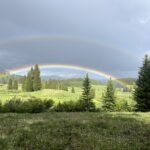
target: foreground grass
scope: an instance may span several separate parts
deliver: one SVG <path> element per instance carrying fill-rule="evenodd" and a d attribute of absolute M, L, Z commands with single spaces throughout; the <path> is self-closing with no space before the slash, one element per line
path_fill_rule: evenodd
<path fill-rule="evenodd" d="M 146 150 L 150 149 L 150 113 L 94 113 L 64 113 L 48 112 L 50 113 L 32 114 L 0 114 L 0 149 L 5 150 L 67 150 L 127 150 Z"/>

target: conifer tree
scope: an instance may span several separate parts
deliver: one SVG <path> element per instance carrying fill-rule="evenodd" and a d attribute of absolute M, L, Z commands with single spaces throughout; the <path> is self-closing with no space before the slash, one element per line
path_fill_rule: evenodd
<path fill-rule="evenodd" d="M 95 89 L 92 88 L 91 91 L 91 96 L 93 100 L 95 97 Z"/>
<path fill-rule="evenodd" d="M 25 86 L 26 91 L 29 92 L 33 91 L 33 83 L 31 73 L 30 71 L 27 75 Z"/>
<path fill-rule="evenodd" d="M 82 94 L 81 101 L 80 100 L 82 107 L 83 111 L 91 111 L 95 110 L 95 105 L 93 101 L 92 100 L 91 89 L 91 85 L 90 80 L 88 76 L 88 74 L 87 74 L 83 82 L 83 90 Z"/>
<path fill-rule="evenodd" d="M 150 111 L 150 59 L 147 54 L 146 56 L 145 54 L 144 62 L 143 60 L 143 65 L 140 69 L 139 74 L 139 76 L 137 80 L 136 85 L 134 96 L 135 99 L 137 103 L 137 110 L 140 111 Z"/>
<path fill-rule="evenodd" d="M 33 90 L 36 91 L 40 90 L 42 85 L 41 84 L 40 72 L 38 64 L 36 64 L 34 68 L 34 72 L 33 85 Z"/>
<path fill-rule="evenodd" d="M 22 91 L 26 91 L 26 76 L 24 76 L 22 80 Z"/>
<path fill-rule="evenodd" d="M 16 79 L 13 83 L 13 88 L 14 90 L 18 90 L 18 81 Z"/>
<path fill-rule="evenodd" d="M 12 90 L 13 88 L 13 83 L 12 79 L 9 79 L 8 84 L 8 90 Z"/>
<path fill-rule="evenodd" d="M 75 93 L 75 88 L 73 87 L 72 86 L 71 93 Z"/>
<path fill-rule="evenodd" d="M 115 110 L 115 88 L 114 88 L 112 80 L 111 79 L 107 82 L 107 86 L 106 91 L 103 96 L 103 104 L 102 108 L 106 111 L 111 111 Z"/>

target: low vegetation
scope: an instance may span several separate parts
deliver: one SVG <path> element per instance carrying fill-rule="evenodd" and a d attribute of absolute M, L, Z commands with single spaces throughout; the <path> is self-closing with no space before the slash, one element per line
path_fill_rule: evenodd
<path fill-rule="evenodd" d="M 44 112 L 50 109 L 53 105 L 53 101 L 51 100 L 45 100 L 43 101 L 39 99 L 38 99 L 33 98 L 31 99 L 25 101 L 21 101 L 20 99 L 13 99 L 8 101 L 3 104 L 0 105 L 0 112 L 7 113 L 13 112 L 14 113 L 37 113 Z"/>
<path fill-rule="evenodd" d="M 150 113 L 93 113 L 89 112 L 75 113 L 62 113 L 50 112 L 52 113 L 28 114 L 8 114 L 0 114 L 0 150 L 9 150 L 7 149 L 16 150 L 66 150 L 64 149 L 73 150 L 110 150 L 148 150 L 150 147 Z"/>
<path fill-rule="evenodd" d="M 146 56 L 142 67 L 139 73 L 139 77 L 135 85 L 131 84 L 126 87 L 120 88 L 122 87 L 116 88 L 116 84 L 110 79 L 106 85 L 99 85 L 90 80 L 87 73 L 85 80 L 82 79 L 82 88 L 77 81 L 78 86 L 63 84 L 67 81 L 59 81 L 55 86 L 56 80 L 41 81 L 38 65 L 31 69 L 27 76 L 24 77 L 19 80 L 9 78 L 8 82 L 4 83 L 0 85 L 0 98 L 2 98 L 0 105 L 0 149 L 23 150 L 34 150 L 32 149 L 41 150 L 85 150 L 97 150 L 101 149 L 112 150 L 148 150 L 150 147 L 150 113 L 140 113 L 135 111 L 150 111 L 149 99 L 150 79 L 149 80 L 150 72 L 150 60 L 148 56 Z M 75 80 L 71 80 L 75 84 Z M 134 86 L 135 92 L 133 89 Z"/>

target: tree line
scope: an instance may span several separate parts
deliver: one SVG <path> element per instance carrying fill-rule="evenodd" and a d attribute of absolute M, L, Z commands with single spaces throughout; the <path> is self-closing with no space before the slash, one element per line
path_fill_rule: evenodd
<path fill-rule="evenodd" d="M 61 90 L 68 91 L 68 86 L 60 81 L 61 80 L 53 80 L 51 79 L 47 81 L 42 82 L 44 83 L 44 88 L 47 89 L 52 89 Z"/>
<path fill-rule="evenodd" d="M 18 81 L 16 80 L 9 79 L 8 84 L 8 90 L 18 90 Z"/>
<path fill-rule="evenodd" d="M 150 58 L 147 54 L 145 56 L 142 67 L 140 68 L 139 73 L 138 79 L 137 79 L 133 95 L 134 95 L 134 100 L 136 101 L 136 105 L 135 110 L 140 111 L 150 111 Z M 87 74 L 83 82 L 83 90 L 82 95 L 77 105 L 79 109 L 79 105 L 81 109 L 81 110 L 88 111 L 94 110 L 95 108 L 95 104 L 93 100 L 95 96 L 95 92 L 92 88 L 91 86 L 91 82 Z M 36 91 L 41 90 L 42 86 L 40 74 L 40 70 L 37 64 L 28 72 L 27 76 L 24 76 L 22 87 L 23 91 Z M 113 83 L 112 79 L 108 80 L 106 90 L 103 94 L 102 98 L 103 104 L 102 106 L 103 110 L 108 111 L 115 111 L 116 109 L 116 99 L 115 88 L 113 84 Z M 64 88 L 65 89 L 66 87 L 63 87 L 58 81 L 50 80 L 45 82 L 45 88 L 63 89 Z M 18 89 L 18 82 L 15 80 L 9 79 L 8 86 L 8 90 L 14 89 Z M 128 108 L 128 103 L 126 102 L 125 101 L 124 106 L 127 110 Z M 75 94 L 75 90 L 72 86 L 71 92 Z M 62 108 L 63 104 L 59 104 L 58 107 Z M 68 107 L 66 103 L 64 107 Z"/>

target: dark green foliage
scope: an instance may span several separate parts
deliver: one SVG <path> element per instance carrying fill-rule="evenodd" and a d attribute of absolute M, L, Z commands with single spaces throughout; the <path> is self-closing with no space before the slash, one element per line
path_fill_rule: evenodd
<path fill-rule="evenodd" d="M 95 89 L 92 88 L 91 91 L 91 98 L 94 99 L 95 97 Z"/>
<path fill-rule="evenodd" d="M 14 80 L 10 78 L 8 82 L 8 90 L 18 90 L 18 81 L 16 80 Z"/>
<path fill-rule="evenodd" d="M 45 100 L 43 101 L 39 99 L 34 98 L 28 99 L 30 100 L 23 101 L 19 99 L 15 99 L 14 97 L 14 99 L 7 101 L 2 105 L 1 106 L 1 112 L 8 113 L 8 112 L 23 113 L 38 113 L 47 111 L 47 110 L 53 106 L 53 101 L 51 100 Z"/>
<path fill-rule="evenodd" d="M 26 76 L 24 76 L 22 80 L 22 90 L 25 91 L 26 91 Z"/>
<path fill-rule="evenodd" d="M 68 86 L 65 84 L 64 84 L 62 80 L 59 80 L 51 79 L 47 81 L 45 81 L 45 87 L 43 88 L 48 89 L 52 89 L 61 90 L 68 91 Z"/>
<path fill-rule="evenodd" d="M 31 69 L 28 73 L 26 78 L 25 76 L 22 81 L 22 90 L 25 91 L 29 92 L 41 90 L 42 86 L 40 75 L 40 71 L 38 65 L 36 64 L 33 70 L 32 66 Z"/>
<path fill-rule="evenodd" d="M 54 108 L 55 111 L 58 112 L 76 112 L 77 111 L 76 108 L 77 104 L 76 106 L 76 102 L 70 101 L 61 103 L 59 102 Z"/>
<path fill-rule="evenodd" d="M 71 89 L 71 93 L 75 93 L 75 88 L 73 86 Z"/>
<path fill-rule="evenodd" d="M 123 92 L 131 92 L 132 91 L 130 87 L 130 89 L 127 87 L 123 87 Z"/>
<path fill-rule="evenodd" d="M 92 102 L 93 96 L 91 93 L 91 87 L 90 80 L 88 76 L 88 74 L 87 74 L 83 82 L 83 89 L 82 96 L 80 102 L 81 107 L 82 105 L 82 110 L 85 111 L 90 111 L 94 109 L 95 107 L 95 105 L 93 101 Z"/>
<path fill-rule="evenodd" d="M 143 62 L 143 66 L 140 68 L 138 80 L 137 79 L 136 86 L 134 96 L 137 103 L 137 110 L 140 111 L 150 111 L 150 58 L 146 55 Z"/>
<path fill-rule="evenodd" d="M 110 79 L 107 84 L 107 88 L 105 93 L 103 95 L 103 107 L 102 105 L 103 110 L 108 111 L 114 111 L 115 109 L 115 88 L 114 88 L 112 80 Z"/>
<path fill-rule="evenodd" d="M 30 71 L 27 75 L 27 77 L 25 83 L 25 91 L 29 92 L 33 91 L 33 81 L 31 72 Z"/>
<path fill-rule="evenodd" d="M 135 110 L 134 106 L 130 106 L 132 105 L 130 104 L 126 101 L 122 101 L 118 103 L 117 102 L 115 110 L 118 112 L 118 111 L 122 112 L 120 111 L 125 112 L 130 112 Z"/>
<path fill-rule="evenodd" d="M 18 90 L 18 81 L 16 79 L 13 83 L 13 88 L 14 90 Z"/>
<path fill-rule="evenodd" d="M 82 112 L 87 111 L 86 107 L 85 106 L 85 102 L 84 104 L 82 100 L 80 100 L 76 102 L 72 101 L 69 101 L 61 103 L 59 102 L 53 109 L 54 111 L 59 112 Z M 93 104 L 89 104 L 91 105 L 89 110 L 87 110 L 93 112 L 97 111 L 94 104 L 92 103 Z"/>
<path fill-rule="evenodd" d="M 8 90 L 12 90 L 13 88 L 13 83 L 12 79 L 9 79 L 8 84 Z"/>
<path fill-rule="evenodd" d="M 61 83 L 57 80 L 47 80 L 49 81 L 45 81 L 45 89 L 59 89 L 57 90 L 61 89 Z"/>
<path fill-rule="evenodd" d="M 40 71 L 38 65 L 36 64 L 33 71 L 33 90 L 36 91 L 41 90 L 41 84 Z"/>
<path fill-rule="evenodd" d="M 68 87 L 64 85 L 62 85 L 61 90 L 68 91 Z"/>

